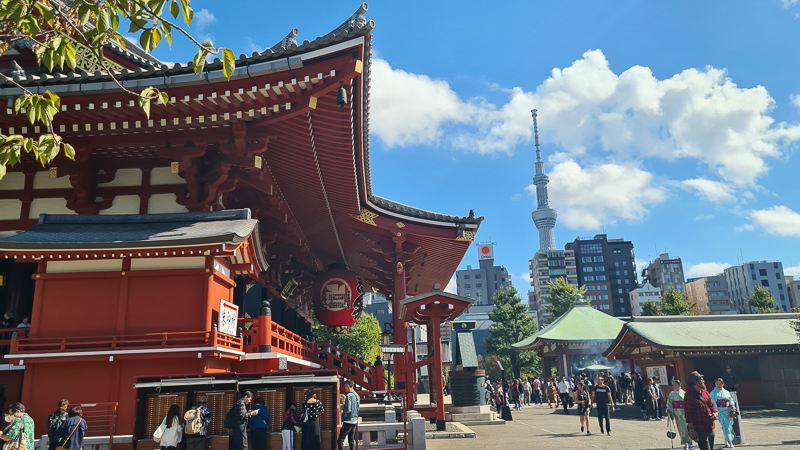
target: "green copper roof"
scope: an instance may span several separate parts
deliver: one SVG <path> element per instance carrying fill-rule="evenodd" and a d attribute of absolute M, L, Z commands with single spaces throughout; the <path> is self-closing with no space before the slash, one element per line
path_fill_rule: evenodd
<path fill-rule="evenodd" d="M 697 316 L 636 317 L 632 322 L 626 324 L 613 343 L 605 353 L 609 354 L 616 348 L 627 332 L 631 332 L 657 347 L 674 350 L 685 350 L 719 348 L 739 348 L 789 346 L 800 346 L 800 339 L 790 325 L 795 318 L 795 314 L 754 314 L 750 315 Z"/>
<path fill-rule="evenodd" d="M 582 302 L 577 304 L 566 313 L 549 325 L 531 336 L 511 346 L 519 350 L 529 349 L 539 342 L 544 341 L 569 343 L 574 342 L 611 342 L 617 337 L 625 322 L 617 318 L 597 310 Z"/>

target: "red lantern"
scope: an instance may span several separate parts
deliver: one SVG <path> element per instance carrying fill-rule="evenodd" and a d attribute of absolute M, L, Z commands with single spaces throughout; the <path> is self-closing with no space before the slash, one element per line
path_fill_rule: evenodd
<path fill-rule="evenodd" d="M 316 279 L 313 286 L 314 291 L 314 307 L 316 316 L 320 323 L 329 327 L 333 333 L 346 333 L 348 327 L 354 325 L 360 316 L 363 308 L 363 289 L 361 279 L 343 265 L 330 265 L 329 270 Z"/>

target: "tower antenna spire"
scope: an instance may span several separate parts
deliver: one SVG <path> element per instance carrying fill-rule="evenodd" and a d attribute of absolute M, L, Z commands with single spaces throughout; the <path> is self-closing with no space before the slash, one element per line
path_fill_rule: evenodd
<path fill-rule="evenodd" d="M 539 251 L 548 251 L 555 250 L 556 246 L 554 232 L 557 216 L 556 210 L 550 207 L 547 186 L 549 179 L 545 172 L 544 163 L 542 160 L 538 134 L 537 109 L 531 110 L 534 127 L 534 133 L 536 154 L 535 173 L 533 180 L 536 190 L 537 206 L 536 210 L 532 212 L 532 218 L 539 232 L 539 236 L 540 244 Z"/>
<path fill-rule="evenodd" d="M 531 111 L 532 113 L 534 130 L 535 148 L 536 152 L 537 162 L 541 162 L 541 154 L 539 140 L 538 132 L 537 115 L 537 109 L 532 109 Z"/>

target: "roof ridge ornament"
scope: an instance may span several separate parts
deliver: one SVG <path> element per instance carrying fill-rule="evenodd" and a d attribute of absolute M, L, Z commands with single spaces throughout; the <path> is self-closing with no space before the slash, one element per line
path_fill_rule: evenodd
<path fill-rule="evenodd" d="M 366 25 L 366 19 L 364 18 L 364 14 L 368 9 L 368 4 L 364 1 L 353 15 L 338 27 L 332 31 L 333 35 L 337 36 L 341 34 L 345 31 L 349 33 Z"/>
<path fill-rule="evenodd" d="M 295 38 L 298 36 L 299 32 L 298 28 L 293 28 L 283 39 L 269 49 L 274 53 L 282 49 L 288 49 L 292 47 L 297 47 L 297 43 Z"/>

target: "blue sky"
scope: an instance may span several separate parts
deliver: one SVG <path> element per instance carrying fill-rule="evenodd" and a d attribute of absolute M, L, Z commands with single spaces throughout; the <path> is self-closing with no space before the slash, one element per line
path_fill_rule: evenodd
<path fill-rule="evenodd" d="M 536 203 L 530 188 L 535 158 L 529 109 L 538 108 L 542 150 L 549 175 L 551 206 L 560 212 L 555 236 L 560 247 L 578 237 L 602 233 L 633 241 L 639 265 L 665 251 L 682 258 L 689 276 L 712 275 L 739 260 L 781 260 L 789 271 L 800 276 L 800 198 L 797 194 L 798 157 L 796 150 L 800 135 L 800 6 L 799 0 L 727 1 L 499 1 L 490 3 L 464 0 L 457 2 L 372 2 L 365 17 L 375 21 L 371 111 L 373 186 L 378 196 L 441 213 L 466 215 L 471 208 L 486 218 L 477 240 L 496 242 L 496 262 L 507 267 L 520 291 L 527 291 L 528 261 L 538 248 L 538 236 L 530 215 Z M 300 28 L 299 42 L 322 36 L 343 22 L 360 4 L 355 2 L 308 1 L 296 6 L 246 0 L 231 2 L 195 0 L 194 34 L 246 54 L 273 46 L 293 27 Z M 154 53 L 164 61 L 189 61 L 195 52 L 187 41 L 175 38 L 171 51 L 164 45 Z M 461 265 L 478 264 L 475 248 L 469 251 Z"/>

